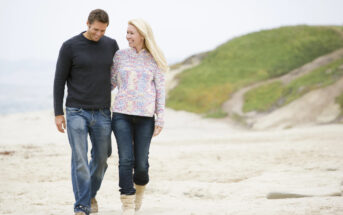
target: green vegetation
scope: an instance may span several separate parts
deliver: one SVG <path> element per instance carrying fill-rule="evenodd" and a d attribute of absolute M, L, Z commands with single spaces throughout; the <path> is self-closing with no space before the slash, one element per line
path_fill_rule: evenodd
<path fill-rule="evenodd" d="M 213 111 L 207 113 L 206 116 L 206 117 L 211 118 L 223 118 L 227 116 L 228 114 L 221 109 L 222 108 L 218 108 L 214 110 L 211 110 Z"/>
<path fill-rule="evenodd" d="M 341 111 L 341 115 L 343 115 L 343 92 L 337 97 L 336 98 L 336 103 L 339 104 Z"/>
<path fill-rule="evenodd" d="M 315 59 L 320 56 L 331 52 L 343 46 L 343 40 L 340 32 L 341 28 L 334 27 L 293 26 L 295 27 L 284 27 L 272 30 L 267 30 L 249 34 L 244 36 L 233 39 L 209 53 L 199 65 L 185 71 L 177 76 L 179 80 L 179 85 L 169 92 L 169 96 L 167 102 L 167 106 L 179 110 L 184 110 L 199 113 L 205 113 L 211 116 L 211 113 L 215 113 L 230 96 L 233 92 L 240 88 L 253 83 L 271 78 L 280 76 Z M 279 87 L 272 85 L 271 87 Z"/>
<path fill-rule="evenodd" d="M 339 67 L 343 64 L 343 59 L 339 59 L 329 64 L 319 68 L 310 73 L 299 78 L 291 82 L 287 88 L 287 97 L 284 104 L 288 104 L 308 92 L 315 89 L 327 86 L 334 83 L 336 81 L 343 75 L 343 68 Z"/>
<path fill-rule="evenodd" d="M 252 89 L 245 94 L 245 102 L 243 108 L 243 112 L 248 112 L 254 110 L 262 112 L 270 110 L 273 107 L 281 106 L 289 103 L 300 97 L 306 93 L 312 90 L 327 86 L 333 83 L 343 76 L 343 59 L 340 59 L 324 66 L 318 68 L 309 73 L 294 80 L 285 86 L 280 82 L 274 82 L 269 84 L 263 85 L 257 88 Z"/>
<path fill-rule="evenodd" d="M 278 81 L 268 84 L 264 85 L 257 88 L 249 91 L 244 95 L 244 99 L 243 112 L 248 112 L 256 110 L 257 111 L 261 112 L 268 111 L 284 93 L 284 88 L 282 83 Z"/>

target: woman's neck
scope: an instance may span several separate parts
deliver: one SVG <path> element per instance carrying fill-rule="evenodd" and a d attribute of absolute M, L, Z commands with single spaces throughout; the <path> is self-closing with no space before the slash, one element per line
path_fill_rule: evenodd
<path fill-rule="evenodd" d="M 133 48 L 136 50 L 137 54 L 138 53 L 144 49 L 145 49 L 145 45 L 143 44 L 141 45 L 140 45 L 136 47 Z"/>

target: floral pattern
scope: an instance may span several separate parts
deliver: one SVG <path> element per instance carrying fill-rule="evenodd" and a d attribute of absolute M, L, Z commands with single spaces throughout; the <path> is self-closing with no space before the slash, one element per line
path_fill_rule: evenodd
<path fill-rule="evenodd" d="M 116 112 L 125 114 L 152 117 L 156 113 L 156 118 L 155 125 L 163 127 L 164 122 L 163 115 L 165 107 L 165 80 L 164 73 L 160 70 L 151 54 L 147 50 L 143 49 L 138 53 L 132 48 L 117 51 L 114 57 L 111 72 L 111 77 L 112 89 L 118 87 L 118 92 L 115 98 L 115 100 L 111 108 L 112 112 Z"/>

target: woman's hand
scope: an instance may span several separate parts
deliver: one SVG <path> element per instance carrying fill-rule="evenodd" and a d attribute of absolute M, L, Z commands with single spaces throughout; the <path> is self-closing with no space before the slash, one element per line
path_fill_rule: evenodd
<path fill-rule="evenodd" d="M 158 135 L 159 135 L 162 130 L 162 127 L 159 126 L 155 126 L 153 137 L 157 136 Z"/>

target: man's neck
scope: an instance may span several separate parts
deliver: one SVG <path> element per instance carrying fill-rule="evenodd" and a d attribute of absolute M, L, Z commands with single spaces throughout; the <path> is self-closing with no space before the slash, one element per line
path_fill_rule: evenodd
<path fill-rule="evenodd" d="M 83 33 L 83 35 L 86 39 L 91 40 L 91 39 L 88 34 L 88 31 L 87 31 Z"/>

